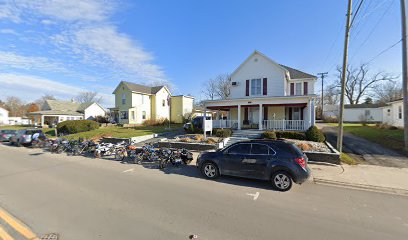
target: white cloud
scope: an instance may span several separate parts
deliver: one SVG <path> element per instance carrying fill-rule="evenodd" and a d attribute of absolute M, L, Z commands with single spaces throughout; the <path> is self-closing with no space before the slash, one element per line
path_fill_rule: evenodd
<path fill-rule="evenodd" d="M 29 70 L 35 69 L 37 70 L 41 70 L 63 72 L 68 72 L 62 65 L 55 62 L 51 62 L 46 58 L 42 57 L 24 56 L 20 55 L 10 52 L 0 51 L 0 67 L 15 68 Z"/>
<path fill-rule="evenodd" d="M 9 34 L 18 36 L 19 34 L 15 31 L 12 29 L 0 29 L 0 33 L 5 34 Z"/>
<path fill-rule="evenodd" d="M 0 84 L 2 87 L 2 92 L 6 96 L 16 96 L 21 98 L 27 101 L 31 101 L 40 97 L 45 93 L 53 95 L 60 99 L 69 99 L 77 95 L 78 93 L 90 90 L 47 79 L 36 76 L 19 74 L 0 74 Z M 110 106 L 113 105 L 113 98 L 111 94 L 103 93 L 98 94 L 103 97 L 104 101 L 104 105 Z"/>

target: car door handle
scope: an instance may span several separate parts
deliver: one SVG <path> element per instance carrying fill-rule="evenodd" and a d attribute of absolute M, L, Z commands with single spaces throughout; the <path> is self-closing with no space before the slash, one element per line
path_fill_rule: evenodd
<path fill-rule="evenodd" d="M 252 164 L 256 163 L 256 159 L 254 159 L 244 158 L 242 161 L 242 163 Z"/>

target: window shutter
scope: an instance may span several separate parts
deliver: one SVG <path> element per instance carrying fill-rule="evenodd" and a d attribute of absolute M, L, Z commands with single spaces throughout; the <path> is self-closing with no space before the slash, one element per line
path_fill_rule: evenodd
<path fill-rule="evenodd" d="M 292 120 L 292 107 L 290 107 L 288 108 L 289 114 L 289 120 Z"/>
<path fill-rule="evenodd" d="M 245 91 L 246 96 L 249 96 L 249 80 L 246 80 L 246 91 L 245 89 L 246 93 Z"/>
<path fill-rule="evenodd" d="M 301 120 L 304 120 L 304 109 L 306 108 L 300 108 L 301 118 Z"/>
<path fill-rule="evenodd" d="M 295 86 L 294 83 L 290 83 L 290 95 L 294 95 L 294 89 L 295 91 L 294 86 Z"/>
<path fill-rule="evenodd" d="M 263 95 L 267 95 L 267 78 L 263 78 Z"/>
<path fill-rule="evenodd" d="M 308 95 L 308 82 L 304 82 L 304 88 L 303 86 L 304 90 L 304 95 Z"/>
<path fill-rule="evenodd" d="M 249 113 L 248 111 L 248 107 L 244 107 L 244 120 L 247 121 L 248 121 L 248 117 Z"/>
<path fill-rule="evenodd" d="M 264 113 L 263 111 L 264 115 L 263 113 L 264 116 L 264 120 L 268 120 L 268 107 L 266 107 L 268 106 L 264 107 Z"/>

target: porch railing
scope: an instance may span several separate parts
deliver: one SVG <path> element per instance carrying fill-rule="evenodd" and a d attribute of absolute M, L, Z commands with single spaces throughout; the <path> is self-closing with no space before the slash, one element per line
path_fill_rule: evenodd
<path fill-rule="evenodd" d="M 237 129 L 238 127 L 238 121 L 236 120 L 213 120 L 213 128 L 228 128 Z"/>
<path fill-rule="evenodd" d="M 278 130 L 287 131 L 285 130 L 294 131 L 303 131 L 306 129 L 305 122 L 304 120 L 263 120 L 263 129 L 266 130 Z"/>
<path fill-rule="evenodd" d="M 302 120 L 263 120 L 262 123 L 262 128 L 263 130 L 267 130 L 298 131 L 302 131 L 306 130 L 306 121 Z M 238 120 L 213 120 L 213 128 L 228 128 L 237 129 L 238 127 Z M 241 126 L 242 128 L 242 123 Z"/>

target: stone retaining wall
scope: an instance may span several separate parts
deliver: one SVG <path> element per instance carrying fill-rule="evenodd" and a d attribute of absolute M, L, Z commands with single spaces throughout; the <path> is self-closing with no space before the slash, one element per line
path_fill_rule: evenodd
<path fill-rule="evenodd" d="M 309 161 L 321 162 L 325 162 L 335 164 L 339 164 L 341 163 L 340 158 L 340 154 L 330 143 L 326 142 L 325 142 L 328 147 L 331 151 L 331 153 L 317 152 L 308 151 L 304 151 L 304 152 L 308 158 Z"/>

